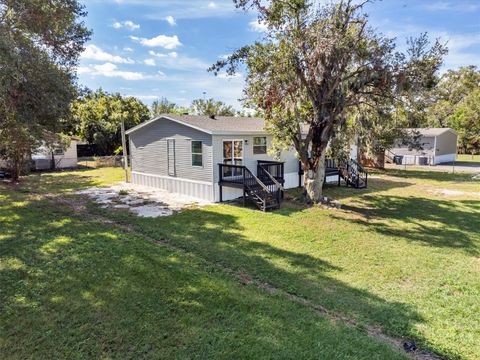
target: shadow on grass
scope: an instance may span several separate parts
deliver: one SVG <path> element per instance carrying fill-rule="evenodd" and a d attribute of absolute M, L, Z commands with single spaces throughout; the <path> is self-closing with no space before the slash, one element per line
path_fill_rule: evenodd
<path fill-rule="evenodd" d="M 268 243 L 245 237 L 243 228 L 236 215 L 205 209 L 197 209 L 183 212 L 169 218 L 155 219 L 156 220 L 136 218 L 125 212 L 117 212 L 101 211 L 105 216 L 109 216 L 117 222 L 128 224 L 149 237 L 155 239 L 165 239 L 171 244 L 195 256 L 242 274 L 246 274 L 288 292 L 305 298 L 333 312 L 354 320 L 361 324 L 383 329 L 387 333 L 395 336 L 416 337 L 419 343 L 429 348 L 428 341 L 419 337 L 415 327 L 425 321 L 409 304 L 393 301 L 388 301 L 368 291 L 354 287 L 335 278 L 333 274 L 342 272 L 341 268 L 308 254 L 285 250 L 274 246 L 277 229 L 272 227 Z M 264 214 L 256 211 L 250 215 L 258 218 L 259 223 L 264 223 L 266 228 L 270 227 L 269 218 L 278 214 Z M 252 212 L 246 208 L 240 212 Z"/>
<path fill-rule="evenodd" d="M 131 358 L 255 358 L 264 357 L 291 358 L 338 357 L 340 347 L 343 359 L 400 359 L 404 357 L 382 343 L 373 341 L 360 332 L 314 315 L 300 306 L 250 286 L 242 286 L 206 261 L 236 258 L 237 265 L 245 263 L 261 267 L 263 273 L 309 282 L 309 274 L 324 278 L 332 295 L 351 292 L 355 293 L 365 313 L 398 311 L 406 325 L 421 321 L 416 313 L 405 305 L 387 302 L 370 294 L 350 288 L 342 283 L 333 283 L 322 273 L 342 270 L 306 255 L 279 250 L 267 245 L 249 243 L 233 230 L 241 230 L 234 216 L 197 210 L 188 212 L 195 220 L 186 224 L 177 215 L 168 219 L 181 238 L 196 245 L 208 242 L 216 255 L 210 258 L 192 248 L 189 257 L 157 245 L 142 236 L 124 232 L 113 224 L 100 223 L 71 214 L 68 209 L 50 203 L 46 200 L 28 199 L 22 191 L 1 192 L 0 217 L 1 230 L 0 237 L 0 353 L 7 357 L 66 358 L 76 357 L 93 358 L 108 357 Z M 283 258 L 303 271 L 294 274 L 279 269 L 260 254 L 274 258 Z"/>
<path fill-rule="evenodd" d="M 72 357 L 165 358 L 242 358 L 274 357 L 289 358 L 338 357 L 339 350 L 343 358 L 360 359 L 404 358 L 383 344 L 367 338 L 361 333 L 329 321 L 279 297 L 270 296 L 252 286 L 242 286 L 208 262 L 230 266 L 237 270 L 255 270 L 254 274 L 284 281 L 289 291 L 295 292 L 295 282 L 312 282 L 314 275 L 322 284 L 324 294 L 333 300 L 351 302 L 357 314 L 374 322 L 381 313 L 386 319 L 394 313 L 404 331 L 422 319 L 410 308 L 400 303 L 390 303 L 367 292 L 355 289 L 328 277 L 327 272 L 342 270 L 327 263 L 305 255 L 277 249 L 265 244 L 251 243 L 234 231 L 242 229 L 233 215 L 194 210 L 160 221 L 150 220 L 135 225 L 149 224 L 163 228 L 163 235 L 148 227 L 143 231 L 156 237 L 172 237 L 177 245 L 189 250 L 190 256 L 185 256 L 149 242 L 145 237 L 120 231 L 115 225 L 91 220 L 69 213 L 68 209 L 54 205 L 45 200 L 26 199 L 25 193 L 10 191 L 2 194 L 0 209 L 0 261 L 0 353 L 7 357 L 66 358 Z M 299 269 L 289 273 L 274 265 L 268 258 L 283 259 Z"/>
<path fill-rule="evenodd" d="M 367 188 L 357 189 L 351 187 L 347 187 L 342 181 L 341 187 L 335 184 L 325 184 L 323 190 L 325 196 L 339 200 L 349 197 L 375 193 L 396 188 L 405 188 L 414 185 L 414 182 L 398 181 L 374 178 L 369 181 L 369 185 Z M 294 188 L 286 190 L 284 199 L 279 210 L 274 210 L 276 214 L 286 215 L 287 216 L 297 211 L 301 211 L 309 207 L 305 202 L 304 189 L 302 188 Z M 232 206 L 243 207 L 243 198 L 239 198 L 225 203 Z M 250 199 L 247 199 L 246 204 L 246 208 L 253 209 L 258 209 Z"/>
<path fill-rule="evenodd" d="M 475 200 L 460 200 L 452 201 L 414 197 L 385 196 L 379 197 L 366 195 L 360 199 L 361 206 L 347 205 L 343 206 L 344 210 L 360 214 L 362 218 L 350 220 L 370 229 L 385 235 L 403 238 L 409 241 L 419 242 L 429 246 L 443 248 L 450 248 L 462 251 L 475 256 L 479 255 L 480 237 L 479 233 L 480 225 L 480 202 Z"/>
<path fill-rule="evenodd" d="M 440 170 L 415 170 L 409 169 L 405 170 L 401 169 L 385 169 L 383 170 L 375 170 L 375 173 L 384 174 L 391 176 L 394 176 L 398 178 L 405 179 L 412 178 L 425 180 L 429 180 L 441 182 L 465 182 L 472 181 L 472 173 L 453 173 Z"/>
<path fill-rule="evenodd" d="M 0 192 L 5 191 L 14 190 L 21 193 L 44 194 L 49 192 L 58 193 L 63 193 L 69 191 L 73 191 L 85 189 L 91 187 L 98 186 L 99 182 L 93 178 L 89 173 L 92 170 L 84 169 L 85 170 L 78 169 L 73 172 L 69 171 L 61 172 L 33 173 L 26 177 L 22 177 L 20 182 L 17 184 L 0 184 Z"/>

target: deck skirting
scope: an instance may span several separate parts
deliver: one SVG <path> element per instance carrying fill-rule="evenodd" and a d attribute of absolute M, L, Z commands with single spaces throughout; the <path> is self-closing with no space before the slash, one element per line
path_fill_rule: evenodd
<path fill-rule="evenodd" d="M 176 193 L 208 201 L 214 201 L 214 188 L 212 183 L 181 178 L 170 177 L 136 172 L 132 170 L 132 183 L 134 184 L 166 190 L 173 193 Z"/>

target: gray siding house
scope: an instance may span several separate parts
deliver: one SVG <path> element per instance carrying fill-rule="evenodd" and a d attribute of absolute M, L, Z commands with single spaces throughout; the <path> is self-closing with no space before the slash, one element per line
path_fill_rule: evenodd
<path fill-rule="evenodd" d="M 244 195 L 243 189 L 224 186 L 221 192 L 219 185 L 220 178 L 233 178 L 237 175 L 235 166 L 245 166 L 256 177 L 259 161 L 272 162 L 271 165 L 282 171 L 282 186 L 287 189 L 299 186 L 301 182 L 299 175 L 299 162 L 293 150 L 282 152 L 279 159 L 275 159 L 267 153 L 273 138 L 264 131 L 264 120 L 259 118 L 242 118 L 238 117 L 175 115 L 170 114 L 160 116 L 128 130 L 132 172 L 132 183 L 159 188 L 197 198 L 214 202 L 233 199 Z"/>
<path fill-rule="evenodd" d="M 413 149 L 399 142 L 388 152 L 390 156 L 386 157 L 398 156 L 398 162 L 404 164 L 435 165 L 443 163 L 455 161 L 457 153 L 457 135 L 455 131 L 450 128 L 409 128 L 405 131 L 413 136 L 419 136 L 418 140 L 422 149 Z"/>

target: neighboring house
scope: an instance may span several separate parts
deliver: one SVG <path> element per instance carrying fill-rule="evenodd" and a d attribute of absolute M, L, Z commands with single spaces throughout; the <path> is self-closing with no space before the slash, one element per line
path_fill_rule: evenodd
<path fill-rule="evenodd" d="M 265 198 L 277 196 L 279 187 L 288 189 L 302 185 L 298 160 L 294 150 L 283 151 L 277 160 L 268 153 L 272 138 L 264 129 L 264 120 L 259 118 L 237 117 L 177 115 L 168 114 L 160 116 L 128 130 L 133 183 L 162 189 L 214 202 L 228 200 L 247 195 L 261 202 L 267 207 L 270 200 Z M 339 174 L 328 177 L 327 180 L 338 181 Z"/>
<path fill-rule="evenodd" d="M 433 165 L 455 161 L 457 152 L 457 135 L 455 131 L 450 128 L 407 128 L 406 132 L 414 137 L 418 137 L 418 143 L 422 149 L 411 148 L 411 146 L 402 144 L 399 140 L 394 147 L 386 152 L 386 159 L 391 161 L 395 160 L 396 163 L 400 164 Z"/>
<path fill-rule="evenodd" d="M 60 147 L 54 149 L 53 154 L 56 169 L 75 168 L 77 167 L 78 160 L 77 155 L 77 144 L 81 141 L 79 138 L 71 136 L 70 139 L 70 144 L 65 150 Z M 46 170 L 51 169 L 52 155 L 51 149 L 44 146 L 40 146 L 35 153 L 31 156 L 33 163 L 33 170 Z"/>

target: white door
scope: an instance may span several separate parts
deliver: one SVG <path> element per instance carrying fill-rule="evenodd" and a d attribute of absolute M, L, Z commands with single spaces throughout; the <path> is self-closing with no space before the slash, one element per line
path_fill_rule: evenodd
<path fill-rule="evenodd" d="M 243 140 L 223 140 L 223 163 L 227 165 L 243 165 Z M 241 169 L 237 169 L 226 167 L 224 167 L 224 172 L 223 176 L 226 177 L 236 176 L 240 176 L 242 173 Z"/>

